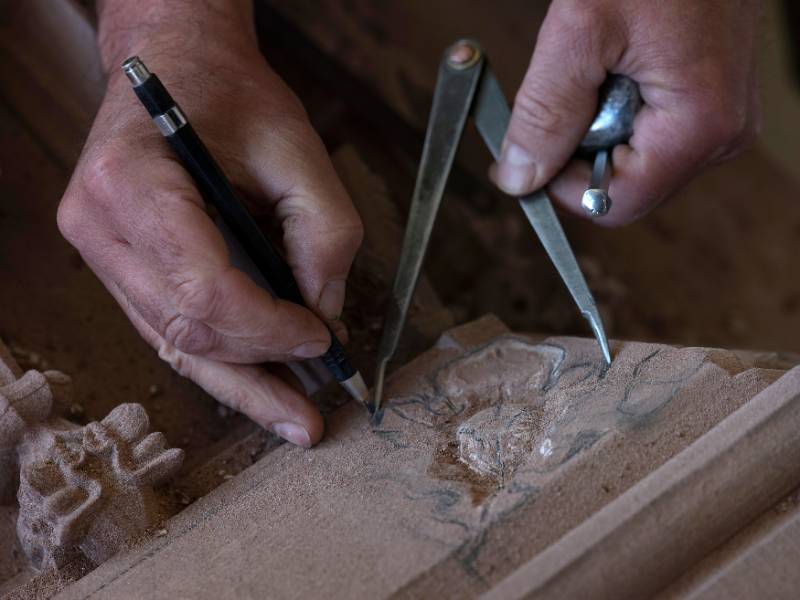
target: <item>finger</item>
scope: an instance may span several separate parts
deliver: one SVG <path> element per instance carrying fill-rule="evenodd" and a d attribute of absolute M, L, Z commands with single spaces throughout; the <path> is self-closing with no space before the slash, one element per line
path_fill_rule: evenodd
<path fill-rule="evenodd" d="M 531 62 L 515 100 L 511 118 L 497 167 L 493 172 L 495 183 L 508 194 L 520 196 L 540 188 L 552 179 L 571 157 L 588 128 L 597 108 L 598 89 L 606 78 L 607 72 L 618 59 L 622 49 L 619 45 L 624 37 L 614 34 L 615 23 L 608 22 L 608 17 L 594 10 L 591 3 L 553 2 L 541 27 Z"/>
<path fill-rule="evenodd" d="M 292 443 L 308 448 L 320 440 L 324 431 L 324 422 L 319 412 L 310 400 L 306 397 L 293 377 L 264 366 L 231 364 L 185 353 L 166 342 L 136 310 L 116 283 L 101 277 L 103 282 L 122 307 L 129 319 L 146 341 L 158 351 L 160 357 L 167 362 L 179 373 L 195 382 L 218 401 L 246 415 L 261 426 Z"/>
<path fill-rule="evenodd" d="M 232 265 L 223 238 L 208 216 L 187 174 L 170 161 L 150 161 L 148 170 L 152 175 L 135 187 L 120 186 L 127 198 L 115 195 L 108 210 L 94 212 L 115 222 L 103 224 L 94 229 L 116 232 L 120 238 L 116 243 L 90 244 L 84 248 L 87 262 L 98 272 L 104 272 L 107 278 L 119 283 L 128 301 L 167 342 L 184 352 L 232 362 L 255 362 L 316 357 L 326 350 L 330 342 L 328 330 L 313 313 L 292 303 L 275 299 Z"/>
<path fill-rule="evenodd" d="M 158 275 L 147 269 L 136 269 L 138 261 L 122 260 L 120 271 L 129 275 L 118 277 L 119 284 L 128 299 L 169 344 L 184 352 L 226 362 L 251 363 L 309 358 L 323 354 L 330 344 L 328 331 L 317 317 L 306 309 L 290 302 L 274 299 L 243 273 L 232 267 L 204 272 L 188 278 L 174 290 Z M 163 298 L 175 297 L 175 303 L 164 306 Z M 314 337 L 309 338 L 309 330 Z"/>
<path fill-rule="evenodd" d="M 363 228 L 359 215 L 334 170 L 323 144 L 303 114 L 283 118 L 283 127 L 277 136 L 272 128 L 264 134 L 270 137 L 269 144 L 262 145 L 249 159 L 263 195 L 274 200 L 274 214 L 282 225 L 284 245 L 288 259 L 307 305 L 335 328 L 344 304 L 347 278 L 354 258 L 363 238 Z"/>
<path fill-rule="evenodd" d="M 324 431 L 324 420 L 312 402 L 293 386 L 264 366 L 229 364 L 183 353 L 164 343 L 159 351 L 159 356 L 173 367 L 180 374 L 191 379 L 217 400 L 235 410 L 244 414 L 262 427 L 296 445 L 308 448 L 320 441 Z"/>
<path fill-rule="evenodd" d="M 707 166 L 728 157 L 752 137 L 754 125 L 748 121 L 726 118 L 731 114 L 723 109 L 715 99 L 689 101 L 684 97 L 644 83 L 640 86 L 645 104 L 635 120 L 633 135 L 628 144 L 617 146 L 612 153 L 612 177 L 608 188 L 612 203 L 608 214 L 594 220 L 600 225 L 617 226 L 629 223 L 641 217 L 679 190 L 692 178 Z M 580 216 L 587 216 L 579 204 L 589 179 L 589 164 L 575 161 L 548 186 L 557 203 L 566 210 Z"/>
<path fill-rule="evenodd" d="M 345 323 L 341 319 L 337 319 L 330 322 L 331 329 L 333 333 L 341 343 L 346 345 L 349 340 L 349 331 Z"/>

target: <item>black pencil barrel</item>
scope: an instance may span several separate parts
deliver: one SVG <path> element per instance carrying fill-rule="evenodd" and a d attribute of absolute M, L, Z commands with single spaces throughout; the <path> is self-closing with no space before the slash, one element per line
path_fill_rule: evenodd
<path fill-rule="evenodd" d="M 150 73 L 138 58 L 134 57 L 124 63 L 123 68 L 133 84 L 135 93 L 183 164 L 196 183 L 205 201 L 213 205 L 270 286 L 277 297 L 306 307 L 306 305 L 289 265 L 269 241 L 236 193 L 228 179 L 174 100 L 155 74 Z M 346 381 L 356 374 L 356 370 L 351 363 L 341 343 L 331 331 L 331 346 L 322 357 L 324 363 L 338 381 Z"/>
<path fill-rule="evenodd" d="M 306 306 L 295 279 L 288 264 L 268 240 L 241 200 L 237 196 L 231 185 L 190 124 L 187 124 L 172 135 L 166 137 L 172 148 L 181 159 L 185 167 L 197 184 L 206 201 L 213 205 L 278 297 Z"/>

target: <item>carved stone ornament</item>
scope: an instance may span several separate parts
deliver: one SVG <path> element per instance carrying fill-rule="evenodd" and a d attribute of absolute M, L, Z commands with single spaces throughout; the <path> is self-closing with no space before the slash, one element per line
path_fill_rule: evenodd
<path fill-rule="evenodd" d="M 149 433 L 149 419 L 142 405 L 130 403 L 118 406 L 100 422 L 92 422 L 82 427 L 52 415 L 56 400 L 68 396 L 70 379 L 57 371 L 29 371 L 18 377 L 16 365 L 0 364 L 0 503 L 9 504 L 14 501 L 14 491 L 19 504 L 17 534 L 24 550 L 34 566 L 39 569 L 61 566 L 79 552 L 98 565 L 114 554 L 131 538 L 156 524 L 158 503 L 153 489 L 169 479 L 181 466 L 184 453 L 179 449 L 170 449 L 164 435 L 159 432 Z M 12 360 L 0 352 L 0 362 Z"/>

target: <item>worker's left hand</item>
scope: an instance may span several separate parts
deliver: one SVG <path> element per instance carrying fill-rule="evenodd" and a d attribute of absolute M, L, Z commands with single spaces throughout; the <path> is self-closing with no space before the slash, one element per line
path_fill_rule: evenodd
<path fill-rule="evenodd" d="M 670 196 L 704 168 L 736 155 L 753 137 L 758 127 L 755 45 L 760 7 L 760 0 L 672 0 L 665 2 L 634 0 L 553 0 L 540 30 L 531 63 L 517 95 L 501 158 L 491 175 L 502 190 L 518 197 L 547 185 L 555 201 L 568 212 L 587 217 L 579 202 L 591 176 L 587 161 L 570 160 L 594 117 L 599 89 L 609 73 L 625 74 L 637 81 L 645 104 L 634 121 L 634 133 L 628 144 L 617 146 L 612 154 L 614 169 L 609 191 L 612 203 L 610 212 L 595 222 L 604 225 L 620 225 L 635 220 Z"/>

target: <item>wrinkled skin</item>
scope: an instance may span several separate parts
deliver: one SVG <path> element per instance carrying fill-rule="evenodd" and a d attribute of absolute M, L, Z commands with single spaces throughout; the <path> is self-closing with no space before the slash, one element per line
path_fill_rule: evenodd
<path fill-rule="evenodd" d="M 58 210 L 58 225 L 119 303 L 139 332 L 172 366 L 221 401 L 292 442 L 307 447 L 321 439 L 324 421 L 281 362 L 321 355 L 330 342 L 326 323 L 343 339 L 347 334 L 339 319 L 344 299 L 346 278 L 363 233 L 359 219 L 299 101 L 270 68 L 257 49 L 250 4 L 245 0 L 137 0 L 100 0 L 98 10 L 101 55 L 109 75 L 107 91 L 79 163 Z M 589 177 L 588 164 L 569 160 L 594 115 L 598 89 L 609 72 L 624 73 L 639 82 L 646 105 L 637 117 L 631 142 L 613 150 L 615 173 L 609 190 L 615 204 L 600 224 L 620 225 L 641 216 L 670 195 L 704 167 L 734 155 L 750 140 L 758 125 L 754 50 L 759 8 L 757 0 L 673 0 L 658 3 L 635 0 L 554 0 L 539 34 L 530 68 L 518 93 L 501 160 L 493 171 L 494 180 L 508 193 L 519 195 L 547 185 L 562 209 L 584 216 L 579 199 Z M 309 309 L 276 300 L 232 266 L 223 239 L 205 211 L 196 188 L 137 101 L 119 67 L 124 59 L 137 53 L 168 87 L 254 213 L 265 215 L 281 229 L 283 246 Z"/>
<path fill-rule="evenodd" d="M 73 177 L 59 207 L 58 222 L 62 232 L 114 296 L 139 332 L 177 371 L 195 381 L 214 397 L 296 444 L 307 447 L 321 439 L 323 419 L 284 366 L 259 364 L 319 356 L 331 343 L 326 323 L 343 337 L 347 336 L 339 320 L 344 300 L 346 278 L 363 234 L 360 221 L 299 101 L 270 68 L 258 50 L 247 2 L 189 3 L 179 34 L 169 25 L 181 3 L 111 1 L 100 7 L 101 52 L 110 77 L 106 94 Z M 232 265 L 221 235 L 207 214 L 198 191 L 137 100 L 119 67 L 127 56 L 137 53 L 168 88 L 255 214 L 270 215 L 281 227 L 284 250 L 310 310 L 272 297 Z M 136 28 L 125 28 L 133 18 L 142 20 Z"/>
<path fill-rule="evenodd" d="M 580 203 L 581 195 L 590 178 L 589 163 L 570 159 L 596 113 L 598 89 L 609 72 L 625 74 L 638 81 L 645 105 L 634 122 L 634 133 L 628 145 L 617 146 L 613 153 L 614 174 L 609 191 L 613 204 L 609 214 L 596 220 L 597 224 L 613 226 L 630 223 L 661 203 L 706 167 L 734 156 L 752 139 L 759 126 L 755 50 L 760 8 L 759 0 L 673 0 L 654 2 L 635 0 L 553 0 L 539 33 L 532 60 L 516 97 L 502 155 L 491 175 L 501 188 L 512 195 L 522 195 L 546 185 L 562 209 L 586 218 Z"/>

